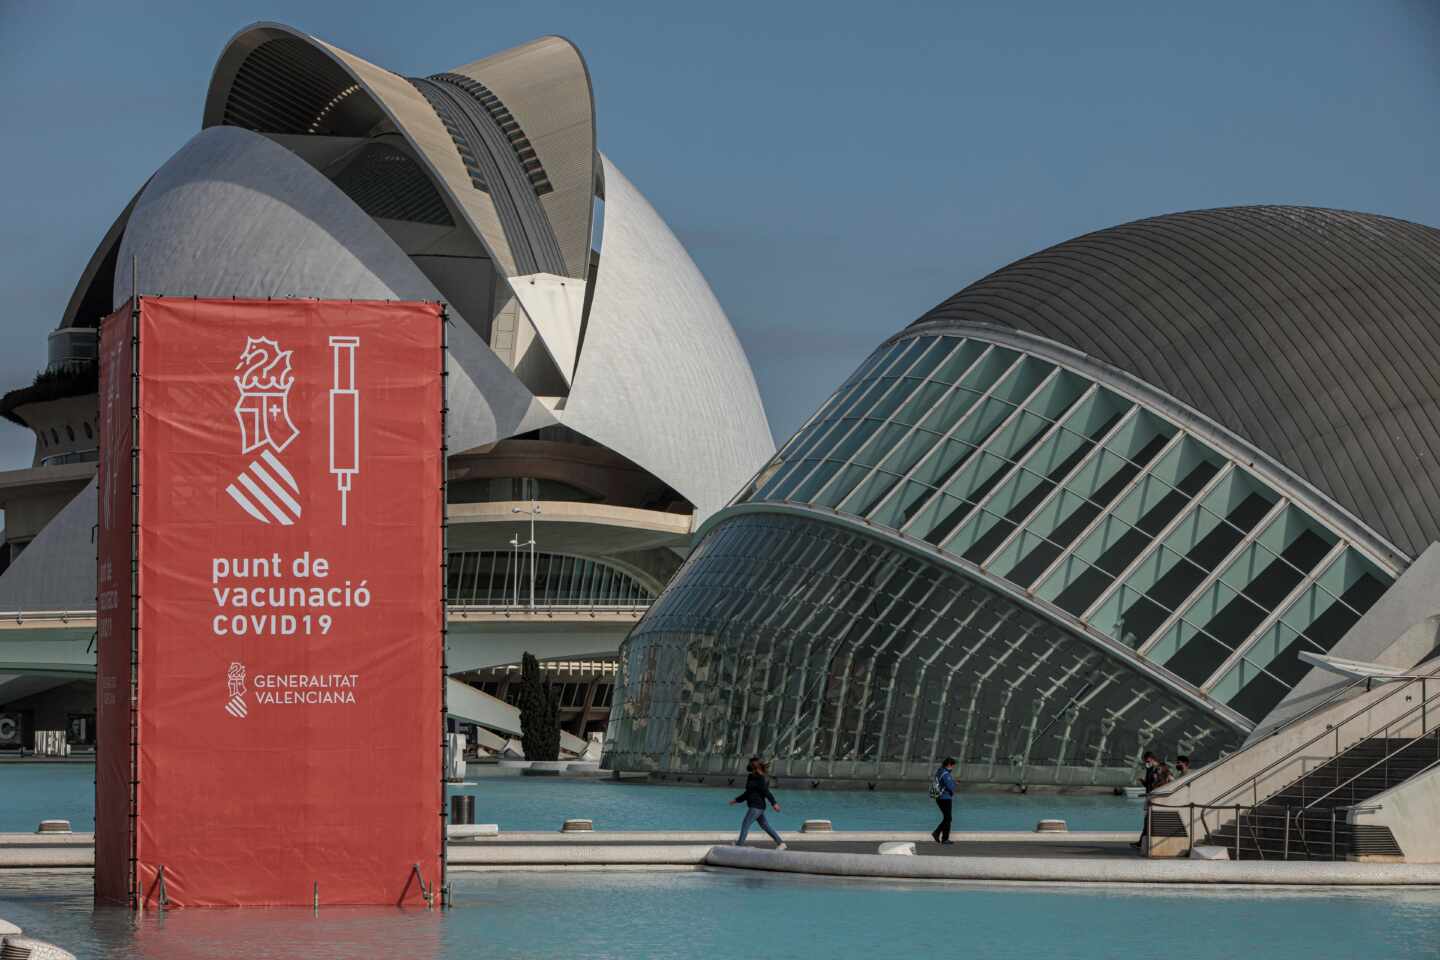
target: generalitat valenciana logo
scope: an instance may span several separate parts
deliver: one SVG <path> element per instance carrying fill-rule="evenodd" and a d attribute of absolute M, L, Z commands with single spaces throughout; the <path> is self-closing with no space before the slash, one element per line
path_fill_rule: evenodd
<path fill-rule="evenodd" d="M 227 681 L 229 698 L 225 707 L 226 712 L 235 718 L 243 718 L 248 715 L 245 700 L 246 684 L 246 668 L 241 662 L 232 662 L 227 671 Z"/>
<path fill-rule="evenodd" d="M 291 367 L 292 351 L 282 349 L 277 341 L 263 337 L 248 337 L 236 367 L 240 372 L 232 378 L 240 393 L 234 409 L 241 431 L 241 454 L 260 453 L 226 488 L 227 494 L 252 518 L 264 524 L 293 525 L 300 517 L 299 488 L 294 476 L 278 457 L 300 434 L 290 417 L 288 403 L 294 379 Z"/>

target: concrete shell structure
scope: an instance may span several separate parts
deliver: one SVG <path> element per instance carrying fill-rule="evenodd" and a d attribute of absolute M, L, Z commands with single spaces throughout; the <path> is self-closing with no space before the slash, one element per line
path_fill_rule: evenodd
<path fill-rule="evenodd" d="M 424 77 L 404 77 L 281 23 L 258 23 L 235 34 L 218 58 L 204 102 L 201 130 L 143 184 L 101 239 L 50 338 L 50 364 L 35 384 L 7 393 L 0 414 L 36 434 L 34 468 L 0 475 L 0 503 L 7 521 L 0 549 L 0 611 L 11 613 L 0 661 L 0 711 L 50 710 L 38 685 L 94 674 L 94 462 L 97 456 L 96 326 L 132 295 L 443 300 L 450 318 L 448 387 L 450 667 L 474 684 L 530 651 L 556 662 L 587 664 L 584 684 L 571 675 L 562 685 L 579 733 L 608 715 L 608 702 L 591 702 L 609 680 L 617 644 L 679 565 L 696 530 L 775 450 L 745 353 L 698 268 L 644 196 L 597 147 L 593 92 L 585 60 L 568 40 L 550 37 Z M 470 720 L 514 722 L 515 709 L 473 691 L 488 707 Z M 76 715 L 94 694 L 72 689 Z M 535 540 L 530 557 L 511 545 Z"/>
<path fill-rule="evenodd" d="M 656 475 L 703 520 L 774 450 L 754 379 L 734 332 L 697 268 L 643 196 L 596 148 L 593 99 L 584 60 L 570 42 L 552 36 L 430 77 L 406 79 L 284 25 L 263 22 L 239 32 L 220 55 L 206 100 L 202 131 L 146 184 L 103 239 L 65 315 L 64 328 L 88 327 L 130 295 L 131 263 L 137 263 L 142 294 L 444 299 L 462 323 L 452 335 L 451 448 L 466 450 L 556 426 L 613 450 Z M 604 227 L 591 250 L 594 209 L 605 203 Z"/>
<path fill-rule="evenodd" d="M 1434 457 L 1440 382 L 1419 372 L 1440 350 L 1440 231 L 1369 215 L 1263 206 L 1166 216 L 1101 231 L 1028 257 L 975 283 L 882 344 L 730 504 L 710 521 L 700 545 L 622 647 L 622 704 L 611 727 L 610 766 L 681 772 L 734 771 L 753 753 L 772 758 L 778 775 L 871 781 L 926 778 L 945 754 L 959 757 L 964 780 L 1021 783 L 1128 783 L 1145 748 L 1209 759 L 1240 744 L 1314 668 L 1304 656 L 1331 653 L 1435 536 L 1424 493 L 1440 480 Z"/>

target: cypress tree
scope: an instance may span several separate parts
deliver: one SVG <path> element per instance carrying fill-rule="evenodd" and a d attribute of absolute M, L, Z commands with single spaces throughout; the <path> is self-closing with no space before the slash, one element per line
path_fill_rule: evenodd
<path fill-rule="evenodd" d="M 560 736 L 558 691 L 545 681 L 537 658 L 527 652 L 522 657 L 521 693 L 519 703 L 523 748 L 527 760 L 552 761 L 559 759 Z"/>

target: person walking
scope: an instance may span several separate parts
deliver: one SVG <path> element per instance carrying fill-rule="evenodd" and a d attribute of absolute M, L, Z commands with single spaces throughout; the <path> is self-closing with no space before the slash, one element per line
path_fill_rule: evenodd
<path fill-rule="evenodd" d="M 1142 758 L 1144 772 L 1138 782 L 1143 786 L 1147 799 L 1147 812 L 1149 805 L 1148 796 L 1152 791 L 1170 781 L 1169 769 L 1152 751 L 1145 751 Z M 1142 829 L 1138 840 L 1129 844 L 1132 848 L 1143 851 L 1148 837 L 1149 816 L 1148 812 L 1142 824 Z"/>
<path fill-rule="evenodd" d="M 748 775 L 744 792 L 730 801 L 730 806 L 745 801 L 747 810 L 740 829 L 736 846 L 744 846 L 751 824 L 756 823 L 775 841 L 777 850 L 786 850 L 787 846 L 781 837 L 769 824 L 764 810 L 767 800 L 775 812 L 780 812 L 781 807 L 768 786 L 766 765 L 759 758 L 752 758 L 747 770 Z"/>
<path fill-rule="evenodd" d="M 1143 786 L 1146 796 L 1155 788 L 1159 773 L 1159 759 L 1152 751 L 1145 751 L 1142 760 L 1144 769 L 1142 777 L 1138 779 L 1138 783 Z"/>
<path fill-rule="evenodd" d="M 950 836 L 952 823 L 953 801 L 957 787 L 953 774 L 957 761 L 952 757 L 947 757 L 934 774 L 931 787 L 931 795 L 935 800 L 942 816 L 941 821 L 932 833 L 933 840 L 943 845 L 951 844 Z"/>

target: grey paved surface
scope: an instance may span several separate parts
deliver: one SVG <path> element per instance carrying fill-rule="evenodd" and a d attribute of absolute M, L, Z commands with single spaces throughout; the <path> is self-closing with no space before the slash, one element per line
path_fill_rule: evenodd
<path fill-rule="evenodd" d="M 1138 858 L 1136 851 L 1125 842 L 1068 841 L 1048 840 L 1042 843 L 1015 841 L 957 841 L 949 845 L 941 845 L 927 840 L 916 844 L 916 854 L 921 856 L 980 857 L 1075 858 L 1119 857 Z M 879 842 L 833 840 L 815 841 L 786 837 L 787 846 L 791 851 L 812 852 L 876 854 Z M 497 839 L 471 843 L 452 845 L 452 849 L 534 848 L 534 843 Z M 694 846 L 694 841 L 610 841 L 605 842 L 605 847 L 641 847 Z M 775 847 L 770 841 L 756 842 L 752 840 L 745 845 L 750 849 L 771 850 Z"/>

